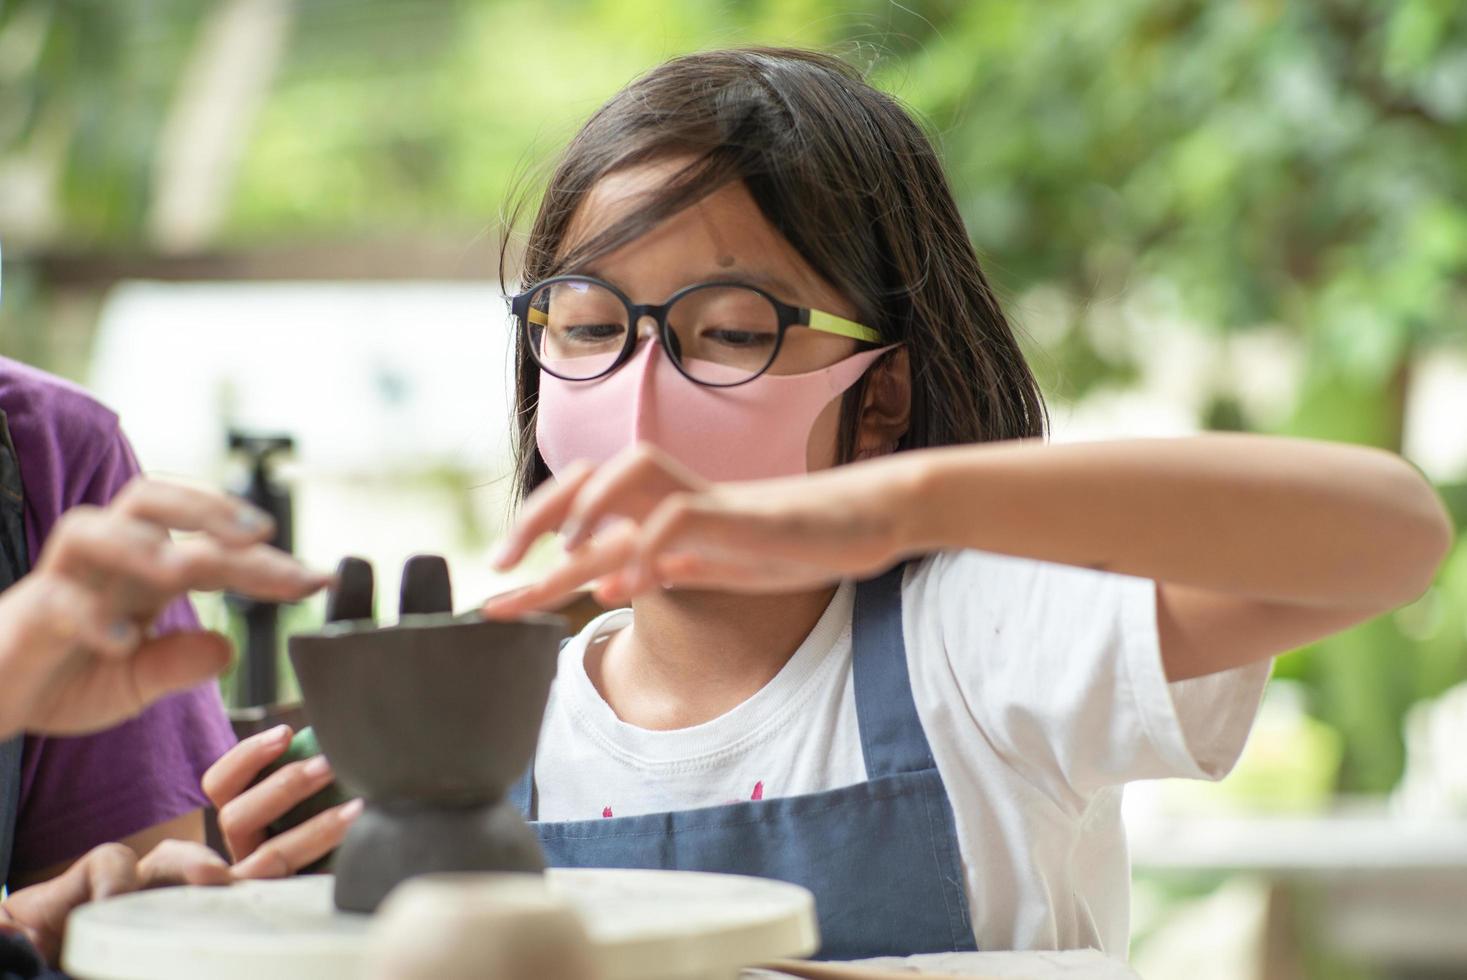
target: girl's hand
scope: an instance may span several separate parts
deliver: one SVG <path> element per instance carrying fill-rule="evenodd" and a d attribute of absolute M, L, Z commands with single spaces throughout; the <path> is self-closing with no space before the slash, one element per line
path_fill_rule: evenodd
<path fill-rule="evenodd" d="M 286 765 L 256 785 L 251 785 L 262 770 L 286 751 L 294 734 L 289 726 L 282 725 L 243 740 L 221 758 L 203 775 L 202 788 L 217 810 L 220 830 L 235 866 L 233 870 L 237 878 L 272 878 L 288 876 L 310 865 L 336 848 L 361 810 L 361 800 L 353 800 L 326 810 L 274 838 L 267 835 L 267 826 L 331 783 L 334 775 L 324 755 Z"/>
<path fill-rule="evenodd" d="M 94 848 L 58 877 L 13 892 L 0 907 L 0 927 L 20 931 L 49 963 L 58 963 L 67 917 L 78 905 L 146 888 L 174 885 L 227 885 L 234 879 L 224 861 L 200 843 L 171 840 L 162 842 L 140 861 L 129 847 L 114 842 Z"/>
<path fill-rule="evenodd" d="M 794 478 L 713 484 L 695 476 L 658 449 L 644 444 L 622 453 L 598 469 L 578 467 L 534 493 L 494 560 L 500 570 L 517 563 L 540 534 L 560 529 L 569 560 L 536 584 L 490 599 L 483 608 L 484 615 L 501 619 L 555 606 L 587 582 L 598 581 L 595 596 L 604 605 L 618 604 L 657 588 L 691 588 L 741 592 L 793 591 L 878 572 L 918 549 L 908 533 L 908 516 L 917 502 L 920 471 L 911 457 L 863 462 Z"/>
<path fill-rule="evenodd" d="M 64 514 L 39 555 L 34 569 L 0 598 L 0 736 L 19 730 L 66 734 L 99 730 L 137 713 L 157 698 L 205 682 L 229 664 L 231 650 L 224 637 L 204 631 L 154 637 L 149 634 L 153 621 L 173 601 L 190 590 L 229 590 L 267 600 L 298 600 L 322 587 L 330 579 L 311 573 L 289 556 L 265 544 L 274 531 L 269 518 L 244 502 L 216 493 L 142 479 L 131 482 L 106 508 L 76 507 Z M 197 532 L 190 540 L 174 541 L 170 531 Z"/>

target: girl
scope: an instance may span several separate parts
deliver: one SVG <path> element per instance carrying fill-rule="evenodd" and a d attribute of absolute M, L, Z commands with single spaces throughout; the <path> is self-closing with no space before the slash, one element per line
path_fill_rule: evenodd
<path fill-rule="evenodd" d="M 1127 947 L 1129 873 L 1119 806 L 1125 782 L 1167 776 L 1221 778 L 1241 751 L 1273 656 L 1406 602 L 1424 590 L 1449 541 L 1444 513 L 1426 483 L 1402 460 L 1374 450 L 1242 436 L 1046 447 L 1042 398 L 974 255 L 934 149 L 906 112 L 838 60 L 806 51 L 755 49 L 695 54 L 666 63 L 613 97 L 573 139 L 551 179 L 528 240 L 516 318 L 521 514 L 495 561 L 508 569 L 542 533 L 560 532 L 569 560 L 538 583 L 485 605 L 496 618 L 552 606 L 589 581 L 609 611 L 566 644 L 533 767 L 516 791 L 554 864 L 669 867 L 760 874 L 798 881 L 815 891 L 826 957 L 994 948 Z M 282 734 L 240 746 L 210 777 L 236 850 L 259 845 L 264 825 L 330 778 L 290 767 L 246 793 L 239 790 L 285 744 Z M 313 859 L 339 838 L 340 822 L 269 841 L 282 872 Z"/>

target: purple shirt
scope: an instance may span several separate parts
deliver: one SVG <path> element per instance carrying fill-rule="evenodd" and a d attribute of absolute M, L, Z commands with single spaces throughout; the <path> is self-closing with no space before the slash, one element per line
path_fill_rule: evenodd
<path fill-rule="evenodd" d="M 81 855 L 98 844 L 119 839 L 209 805 L 199 786 L 203 772 L 235 742 L 216 685 L 211 684 L 159 701 L 138 716 L 107 731 L 80 737 L 26 736 L 11 873 L 34 871 Z M 0 407 L 6 414 L 25 490 L 25 524 L 32 563 L 61 513 L 79 504 L 103 505 L 140 470 L 115 415 L 75 386 L 0 356 Z M 162 632 L 199 629 L 197 617 L 187 599 L 182 597 L 165 611 L 156 624 Z"/>

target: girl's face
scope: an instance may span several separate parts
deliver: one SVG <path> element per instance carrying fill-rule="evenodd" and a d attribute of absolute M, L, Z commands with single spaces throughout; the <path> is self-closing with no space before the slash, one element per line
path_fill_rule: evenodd
<path fill-rule="evenodd" d="M 603 256 L 589 266 L 568 271 L 596 276 L 618 286 L 634 303 L 661 303 L 682 287 L 709 281 L 739 281 L 761 287 L 785 303 L 820 309 L 852 320 L 858 317 L 853 305 L 824 281 L 765 218 L 741 181 L 724 186 L 640 237 Z M 572 219 L 566 234 L 566 249 L 590 238 L 636 208 L 687 161 L 672 159 L 634 167 L 608 175 L 596 183 Z M 779 357 L 779 373 L 801 373 L 829 366 L 857 352 L 858 342 L 844 337 L 820 335 L 818 342 L 789 346 Z M 841 398 L 835 397 L 818 416 L 807 448 L 810 471 L 831 467 L 837 460 Z M 656 328 L 650 318 L 638 327 L 643 334 Z"/>

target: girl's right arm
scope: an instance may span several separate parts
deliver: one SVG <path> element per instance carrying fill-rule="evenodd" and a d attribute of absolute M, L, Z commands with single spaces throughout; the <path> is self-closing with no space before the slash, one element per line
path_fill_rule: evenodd
<path fill-rule="evenodd" d="M 331 783 L 334 775 L 324 755 L 288 764 L 254 784 L 260 773 L 288 749 L 293 733 L 289 726 L 282 725 L 243 740 L 221 758 L 203 775 L 202 788 L 217 810 L 220 830 L 234 865 L 236 878 L 282 878 L 307 867 L 336 848 L 361 809 L 361 801 L 353 800 L 331 808 L 278 835 L 268 836 L 268 826 Z"/>

